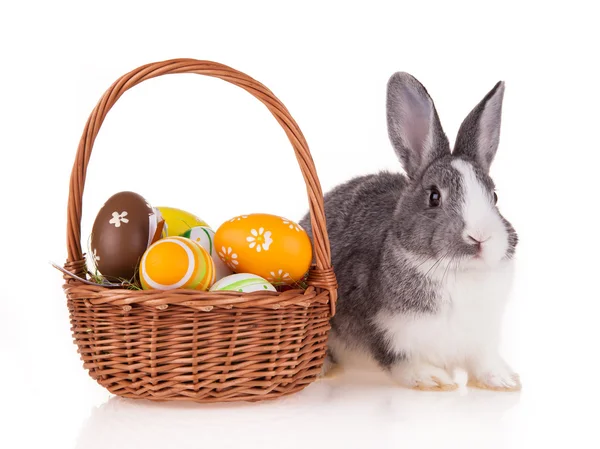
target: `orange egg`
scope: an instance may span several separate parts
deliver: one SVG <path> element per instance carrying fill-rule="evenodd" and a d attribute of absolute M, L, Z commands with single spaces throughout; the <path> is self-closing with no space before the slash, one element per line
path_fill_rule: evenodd
<path fill-rule="evenodd" d="M 312 259 L 312 248 L 310 240 L 306 232 L 295 222 L 278 216 L 267 214 L 251 214 L 235 217 L 221 225 L 217 231 L 214 239 L 218 256 L 235 272 L 251 273 L 263 277 L 274 285 L 293 284 L 300 281 L 309 269 Z"/>
<path fill-rule="evenodd" d="M 215 281 L 215 265 L 210 255 L 204 248 L 194 241 L 181 237 L 167 237 L 156 242 L 147 249 L 142 258 L 140 265 L 140 281 L 144 290 L 169 290 L 179 288 L 202 290 L 208 290 Z"/>

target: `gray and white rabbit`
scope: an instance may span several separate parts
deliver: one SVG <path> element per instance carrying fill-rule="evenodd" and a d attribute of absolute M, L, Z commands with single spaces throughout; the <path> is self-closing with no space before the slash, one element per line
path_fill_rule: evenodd
<path fill-rule="evenodd" d="M 488 173 L 499 142 L 504 83 L 500 81 L 471 112 L 461 125 L 453 151 L 442 128 L 433 102 L 423 85 L 409 74 L 399 72 L 389 79 L 387 97 L 387 120 L 390 139 L 407 175 L 387 172 L 359 177 L 337 187 L 325 196 L 327 227 L 332 249 L 332 262 L 339 284 L 339 299 L 332 326 L 324 372 L 350 352 L 363 353 L 373 359 L 401 385 L 418 389 L 449 390 L 458 388 L 452 373 L 456 367 L 467 371 L 470 385 L 497 390 L 516 390 L 520 388 L 519 377 L 500 356 L 498 350 L 502 316 L 513 278 L 513 258 L 518 239 L 514 229 L 498 210 L 494 183 Z M 301 223 L 311 234 L 310 221 L 305 217 Z"/>

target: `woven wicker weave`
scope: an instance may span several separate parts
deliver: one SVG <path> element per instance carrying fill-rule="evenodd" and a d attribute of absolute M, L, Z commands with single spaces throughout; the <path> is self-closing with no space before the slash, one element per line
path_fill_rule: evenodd
<path fill-rule="evenodd" d="M 315 263 L 310 270 L 307 289 L 279 292 L 259 292 L 247 294 L 232 292 L 202 292 L 190 290 L 140 291 L 89 285 L 65 275 L 64 288 L 67 296 L 73 335 L 85 367 L 92 377 L 114 394 L 125 397 L 158 400 L 181 400 L 209 402 L 270 399 L 299 391 L 316 379 L 324 359 L 330 318 L 335 311 L 336 283 L 331 265 L 329 241 L 327 236 L 321 188 L 307 144 L 298 126 L 282 103 L 262 84 L 240 72 L 218 63 L 188 59 L 177 59 L 145 65 L 121 77 L 109 88 L 91 114 L 83 132 L 71 175 L 68 208 L 67 238 L 68 258 L 65 269 L 82 277 L 86 276 L 85 259 L 81 246 L 82 198 L 87 168 L 94 141 L 108 112 L 125 91 L 148 79 L 167 74 L 194 73 L 219 78 L 247 90 L 267 107 L 287 134 L 294 150 L 307 187 L 312 225 Z"/>

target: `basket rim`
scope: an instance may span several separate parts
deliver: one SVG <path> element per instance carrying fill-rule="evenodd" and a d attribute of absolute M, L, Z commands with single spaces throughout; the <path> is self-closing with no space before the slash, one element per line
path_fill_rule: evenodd
<path fill-rule="evenodd" d="M 62 287 L 69 299 L 86 301 L 86 305 L 112 304 L 130 309 L 132 304 L 137 304 L 164 309 L 171 305 L 183 305 L 202 310 L 209 311 L 215 308 L 229 309 L 234 308 L 244 309 L 254 307 L 260 307 L 270 309 L 278 309 L 294 305 L 307 307 L 314 303 L 325 303 L 334 304 L 335 299 L 329 287 L 332 282 L 337 286 L 333 269 L 321 270 L 314 265 L 308 270 L 307 289 L 298 288 L 287 290 L 282 292 L 278 291 L 239 292 L 233 291 L 205 291 L 189 289 L 155 290 L 129 289 L 82 282 L 73 276 L 76 266 L 85 266 L 85 254 L 83 259 L 75 263 L 67 261 L 63 270 L 65 282 Z"/>
<path fill-rule="evenodd" d="M 229 309 L 265 308 L 275 310 L 291 306 L 297 306 L 308 307 L 314 303 L 326 304 L 330 302 L 330 295 L 328 290 L 319 290 L 312 286 L 304 290 L 297 289 L 280 292 L 255 292 L 247 293 L 231 291 L 209 292 L 186 289 L 162 290 L 134 290 L 109 288 L 99 285 L 95 286 L 86 284 L 76 280 L 70 280 L 62 286 L 70 300 L 82 300 L 90 305 L 101 305 L 105 304 L 126 307 L 129 311 L 131 305 L 140 305 L 152 307 L 162 310 L 172 305 L 180 305 L 206 311 L 216 308 Z"/>

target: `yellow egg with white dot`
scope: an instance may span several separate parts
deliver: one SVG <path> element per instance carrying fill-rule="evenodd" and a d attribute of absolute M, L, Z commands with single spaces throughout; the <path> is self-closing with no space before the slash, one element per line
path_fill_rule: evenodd
<path fill-rule="evenodd" d="M 142 288 L 146 290 L 169 290 L 179 288 L 201 290 L 207 291 L 215 281 L 215 265 L 210 255 L 204 248 L 194 241 L 183 237 L 167 237 L 156 242 L 147 249 L 141 260 L 139 272 Z"/>

